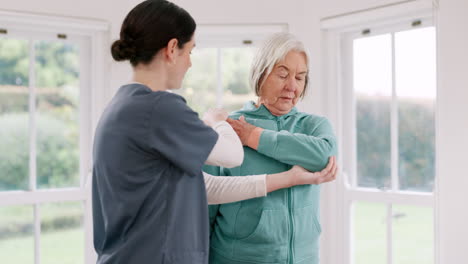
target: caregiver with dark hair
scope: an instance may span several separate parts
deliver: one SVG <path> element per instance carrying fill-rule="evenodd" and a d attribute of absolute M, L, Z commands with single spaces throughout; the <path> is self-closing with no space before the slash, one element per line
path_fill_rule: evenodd
<path fill-rule="evenodd" d="M 312 173 L 297 166 L 286 172 L 267 175 L 263 174 L 246 177 L 217 177 L 202 173 L 202 165 L 209 164 L 233 168 L 240 165 L 244 156 L 240 140 L 230 125 L 226 122 L 227 114 L 224 110 L 210 110 L 201 121 L 197 114 L 188 107 L 183 97 L 167 91 L 180 88 L 184 75 L 191 65 L 190 54 L 195 45 L 194 36 L 196 25 L 192 17 L 183 9 L 170 2 L 162 0 L 148 0 L 137 5 L 126 17 L 121 28 L 120 39 L 114 42 L 111 49 L 113 58 L 118 61 L 129 60 L 133 68 L 133 81 L 121 87 L 103 112 L 95 133 L 93 153 L 93 200 L 94 244 L 98 257 L 98 263 L 144 264 L 149 263 L 208 263 L 209 228 L 208 223 L 208 204 L 224 203 L 263 196 L 268 192 L 295 185 L 310 184 L 333 180 L 336 175 L 336 163 L 333 158 L 322 172 Z"/>

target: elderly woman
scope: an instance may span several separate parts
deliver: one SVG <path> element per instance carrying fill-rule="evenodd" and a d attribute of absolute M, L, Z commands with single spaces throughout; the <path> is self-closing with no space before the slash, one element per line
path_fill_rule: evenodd
<path fill-rule="evenodd" d="M 229 169 L 217 167 L 205 168 L 209 172 L 220 175 L 244 175 L 281 172 L 289 169 L 294 165 L 299 165 L 311 171 L 319 171 L 325 168 L 330 157 L 336 154 L 336 141 L 331 125 L 326 118 L 299 112 L 294 108 L 299 99 L 304 96 L 307 88 L 309 67 L 309 56 L 302 43 L 293 36 L 286 33 L 278 33 L 269 38 L 259 50 L 251 70 L 251 84 L 259 98 L 257 102 L 249 102 L 240 110 L 232 114 L 229 121 L 241 139 L 244 146 L 244 160 L 241 166 Z M 210 206 L 211 239 L 210 254 L 210 264 L 256 263 L 319 263 L 319 237 L 321 230 L 319 220 L 319 185 L 302 185 L 275 191 L 264 197 L 221 205 Z"/>

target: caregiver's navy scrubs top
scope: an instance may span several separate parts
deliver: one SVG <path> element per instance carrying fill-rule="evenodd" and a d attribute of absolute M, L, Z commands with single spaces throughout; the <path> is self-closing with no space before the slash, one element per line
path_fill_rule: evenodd
<path fill-rule="evenodd" d="M 218 138 L 217 133 L 201 121 L 196 113 L 191 110 L 181 96 L 163 91 L 154 92 L 142 84 L 130 84 L 121 87 L 105 110 L 100 120 L 95 134 L 93 154 L 93 199 L 94 245 L 98 255 L 98 263 L 126 264 L 167 263 L 189 264 L 208 263 L 209 236 L 207 199 L 202 172 L 202 167 Z"/>

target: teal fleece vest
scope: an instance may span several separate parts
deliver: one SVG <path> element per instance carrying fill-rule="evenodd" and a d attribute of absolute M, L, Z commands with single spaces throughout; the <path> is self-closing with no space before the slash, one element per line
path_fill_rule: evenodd
<path fill-rule="evenodd" d="M 227 204 L 210 206 L 211 237 L 210 242 L 210 264 L 257 263 L 306 263 L 317 264 L 319 260 L 319 237 L 321 230 L 319 219 L 319 185 L 305 185 L 279 190 L 268 194 L 268 196 Z M 241 166 L 230 169 L 219 167 L 206 166 L 205 171 L 217 175 L 247 175 L 284 172 L 296 164 L 312 171 L 319 171 L 326 167 L 329 157 L 336 154 L 336 139 L 329 121 L 322 117 L 299 112 L 294 107 L 288 114 L 281 116 L 274 116 L 262 105 L 257 109 L 253 102 L 249 102 L 239 111 L 233 113 L 230 117 L 237 120 L 242 114 L 249 123 L 265 129 L 261 134 L 258 151 L 244 146 L 245 156 Z"/>

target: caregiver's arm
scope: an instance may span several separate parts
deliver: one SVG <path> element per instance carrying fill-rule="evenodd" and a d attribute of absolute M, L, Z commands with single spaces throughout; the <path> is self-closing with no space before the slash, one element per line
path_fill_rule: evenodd
<path fill-rule="evenodd" d="M 332 181 L 336 178 L 337 168 L 335 157 L 331 157 L 329 162 L 326 168 L 319 172 L 310 172 L 298 166 L 294 166 L 292 169 L 280 173 L 264 175 L 238 176 L 214 176 L 203 172 L 207 194 L 208 204 L 218 204 L 234 202 L 253 198 L 265 196 L 270 192 L 280 189 L 287 188 L 298 185 L 311 184 L 319 184 Z"/>
<path fill-rule="evenodd" d="M 242 143 L 234 130 L 226 121 L 228 114 L 225 110 L 219 109 L 210 109 L 204 116 L 203 121 L 217 132 L 219 136 L 217 141 L 206 161 L 205 164 L 209 165 L 220 166 L 228 168 L 238 167 L 243 162 L 244 154 Z"/>

